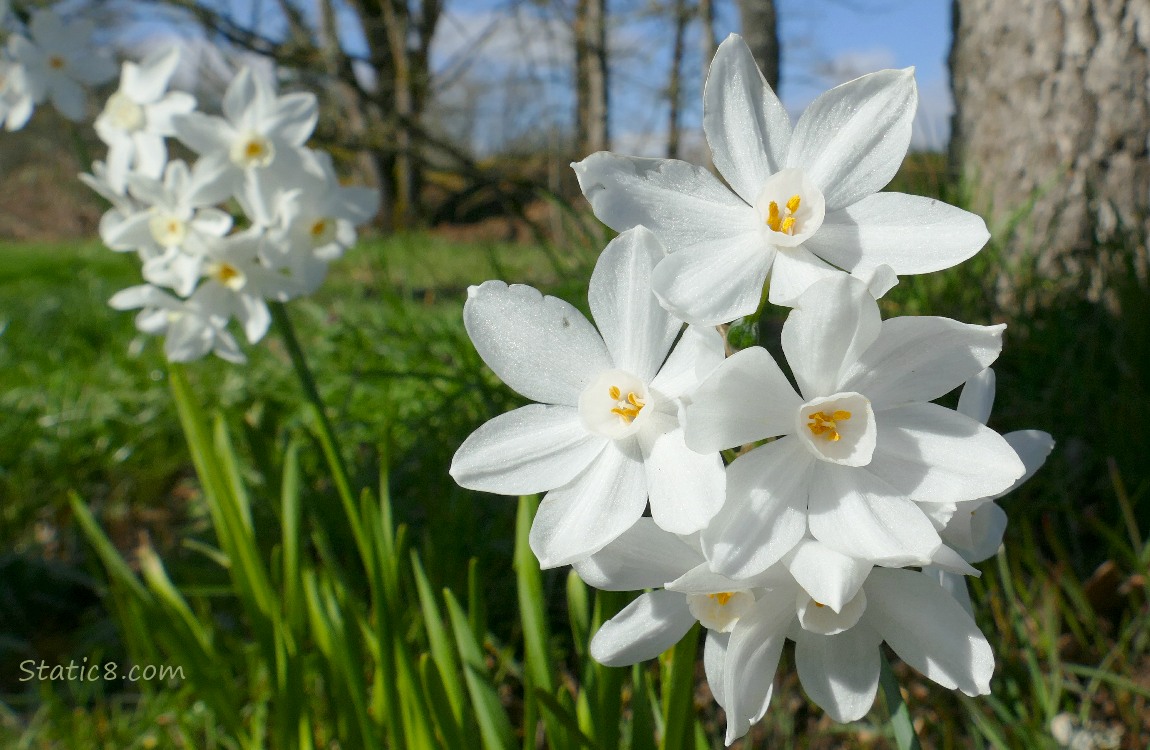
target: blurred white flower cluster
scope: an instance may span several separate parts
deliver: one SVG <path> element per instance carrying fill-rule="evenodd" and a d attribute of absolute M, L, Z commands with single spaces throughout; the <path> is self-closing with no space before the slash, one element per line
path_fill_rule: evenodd
<path fill-rule="evenodd" d="M 995 660 L 990 644 L 974 622 L 963 576 L 1000 547 L 1006 517 L 993 500 L 1022 482 L 1041 465 L 1054 444 L 1047 434 L 1030 430 L 1002 436 L 985 426 L 995 390 L 991 365 L 999 354 L 1004 326 L 977 326 L 937 317 L 882 318 L 876 301 L 904 275 L 945 269 L 974 255 L 990 237 L 980 217 L 931 199 L 883 191 L 907 152 L 918 93 L 911 70 L 882 71 L 839 86 L 813 101 L 794 126 L 739 37 L 731 36 L 716 52 L 705 90 L 704 129 L 722 182 L 707 170 L 681 161 L 596 153 L 573 167 L 598 218 L 621 233 L 602 253 L 590 282 L 589 305 L 597 329 L 573 306 L 524 286 L 493 281 L 471 288 L 464 312 L 466 328 L 484 361 L 507 385 L 534 403 L 483 424 L 458 450 L 450 472 L 463 487 L 502 494 L 545 493 L 531 531 L 531 545 L 544 568 L 572 564 L 586 583 L 607 590 L 647 590 L 594 635 L 590 653 L 606 665 L 624 665 L 655 657 L 700 623 L 706 631 L 705 672 L 714 697 L 726 711 L 728 745 L 765 715 L 784 642 L 794 641 L 794 663 L 807 694 L 837 721 L 859 720 L 872 706 L 879 682 L 882 641 L 929 679 L 970 695 L 988 694 Z M 768 302 L 792 308 L 781 331 L 782 363 L 759 345 L 730 353 L 716 326 L 753 314 Z M 957 410 L 932 403 L 965 383 Z"/>
<path fill-rule="evenodd" d="M 233 318 L 238 321 L 248 342 L 255 343 L 265 335 L 271 321 L 268 300 L 283 302 L 313 292 L 325 277 L 328 265 L 356 242 L 356 227 L 372 219 L 379 207 L 377 190 L 340 185 L 329 154 L 305 146 L 317 123 L 318 103 L 313 93 L 277 94 L 272 83 L 245 66 L 229 84 L 222 103 L 223 117 L 198 112 L 191 94 L 166 90 L 179 62 L 178 49 L 168 49 L 137 62 L 124 62 L 118 87 L 95 120 L 95 130 L 107 147 L 107 156 L 81 178 L 112 205 L 100 221 L 100 237 L 110 249 L 138 254 L 145 283 L 120 291 L 109 302 L 116 309 L 140 309 L 135 323 L 142 332 L 166 335 L 165 353 L 171 361 L 190 361 L 211 353 L 233 362 L 244 362 L 244 354 L 228 326 Z M 198 157 L 192 165 L 168 156 L 167 138 L 175 138 Z"/>

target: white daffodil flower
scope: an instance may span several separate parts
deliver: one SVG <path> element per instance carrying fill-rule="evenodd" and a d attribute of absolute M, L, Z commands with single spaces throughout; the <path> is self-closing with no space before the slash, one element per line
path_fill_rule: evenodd
<path fill-rule="evenodd" d="M 188 299 L 179 299 L 151 285 L 139 285 L 122 290 L 109 299 L 109 305 L 118 310 L 141 309 L 135 320 L 139 331 L 153 335 L 166 335 L 164 350 L 168 360 L 176 362 L 194 361 L 211 352 L 232 363 L 243 363 L 246 359 L 234 338 L 226 329 L 229 318 L 214 311 L 220 306 L 212 297 L 216 290 L 207 289 L 199 290 Z"/>
<path fill-rule="evenodd" d="M 144 261 L 143 276 L 151 283 L 172 288 L 182 296 L 190 295 L 201 275 L 207 244 L 227 234 L 232 226 L 231 216 L 213 205 L 218 198 L 215 188 L 218 165 L 198 161 L 190 171 L 183 161 L 175 160 L 166 165 L 162 182 L 134 172 L 128 176 L 129 193 L 142 207 L 118 221 L 101 225 L 101 237 L 109 248 L 119 251 L 137 251 Z"/>
<path fill-rule="evenodd" d="M 99 233 L 102 238 L 117 235 L 121 224 L 125 219 L 143 208 L 136 200 L 127 193 L 124 186 L 117 191 L 109 181 L 105 162 L 97 161 L 92 164 L 92 172 L 79 174 L 79 179 L 111 204 L 111 208 L 102 215 L 99 226 Z M 127 247 L 119 250 L 130 250 L 135 248 Z"/>
<path fill-rule="evenodd" d="M 606 590 L 664 589 L 642 594 L 607 623 L 592 637 L 591 656 L 607 666 L 624 666 L 655 657 L 675 644 L 697 621 L 705 627 L 704 666 L 710 690 L 727 715 L 726 744 L 730 744 L 766 715 L 772 693 L 774 676 L 785 640 L 793 640 L 799 677 L 807 694 L 837 722 L 861 719 L 873 704 L 879 681 L 881 643 L 885 640 L 902 659 L 941 685 L 972 695 L 987 694 L 994 661 L 990 646 L 970 616 L 931 578 L 916 572 L 878 568 L 835 551 L 813 539 L 803 539 L 781 563 L 752 579 L 736 581 L 711 572 L 695 539 L 678 537 L 658 528 L 651 519 L 641 518 L 632 528 L 598 552 L 573 566 L 587 584 Z"/>
<path fill-rule="evenodd" d="M 628 529 L 643 513 L 649 499 L 655 522 L 671 532 L 688 533 L 701 530 L 722 504 L 724 473 L 717 451 L 701 454 L 686 448 L 679 420 L 679 397 L 723 359 L 723 344 L 716 331 L 688 328 L 672 352 L 671 348 L 683 324 L 662 308 L 650 292 L 651 272 L 664 253 L 651 232 L 639 227 L 615 238 L 600 256 L 590 282 L 589 303 L 600 332 L 572 305 L 525 286 L 492 281 L 470 289 L 463 316 L 467 330 L 482 359 L 511 389 L 537 402 L 488 421 L 467 439 L 454 456 L 450 473 L 462 487 L 512 496 L 547 491 L 532 526 L 529 542 L 544 568 L 566 564 L 597 551 Z"/>
<path fill-rule="evenodd" d="M 108 99 L 102 112 L 95 120 L 94 127 L 101 140 L 108 145 L 107 166 L 107 180 L 117 192 L 123 192 L 129 172 L 133 170 L 151 178 L 160 179 L 167 160 L 165 137 L 174 135 L 171 121 L 172 115 L 191 113 L 196 104 L 194 96 L 183 92 L 166 92 L 168 84 L 179 63 L 179 48 L 172 48 L 154 53 L 138 64 L 130 61 L 123 63 L 119 88 Z"/>
<path fill-rule="evenodd" d="M 84 87 L 109 81 L 115 75 L 115 65 L 102 49 L 93 43 L 94 24 L 89 20 L 83 19 L 66 22 L 56 9 L 42 8 L 33 12 L 29 24 L 30 38 L 14 34 L 8 41 L 8 54 L 22 66 L 24 86 L 33 103 L 39 104 L 47 99 L 65 117 L 73 121 L 82 121 L 86 116 L 87 99 Z"/>
<path fill-rule="evenodd" d="M 218 175 L 218 187 L 227 194 L 237 194 L 242 188 L 245 175 L 257 170 L 273 170 L 276 176 L 290 178 L 293 172 L 304 167 L 315 168 L 303 147 L 315 128 L 318 116 L 318 104 L 314 94 L 301 92 L 278 97 L 271 82 L 245 66 L 228 86 L 222 102 L 223 118 L 196 112 L 173 116 L 172 121 L 176 137 L 199 155 L 201 160 L 210 164 L 212 173 Z"/>
<path fill-rule="evenodd" d="M 981 217 L 929 198 L 879 191 L 894 176 L 908 148 L 918 95 L 911 69 L 880 71 L 839 86 L 816 98 L 792 129 L 788 114 L 762 76 L 743 40 L 734 34 L 721 45 L 710 68 L 704 95 L 704 128 L 714 162 L 730 189 L 704 168 L 676 160 L 636 158 L 600 151 L 573 165 L 581 187 L 599 220 L 619 231 L 638 225 L 648 226 L 670 253 L 657 269 L 652 287 L 663 304 L 677 316 L 696 325 L 717 325 L 756 311 L 764 284 L 770 273 L 769 302 L 790 306 L 811 283 L 844 270 L 864 277 L 883 263 L 901 276 L 945 269 L 974 255 L 990 237 Z"/>
<path fill-rule="evenodd" d="M 727 503 L 702 533 L 703 547 L 716 572 L 734 578 L 747 578 L 773 565 L 808 533 L 829 547 L 854 558 L 891 566 L 927 564 L 943 543 L 925 506 L 970 501 L 1002 492 L 1023 474 L 1025 468 L 1004 438 L 969 417 L 931 403 L 989 365 L 999 355 L 1003 326 L 974 326 L 939 317 L 903 317 L 884 321 L 864 282 L 842 274 L 815 283 L 800 297 L 782 329 L 782 348 L 799 387 L 797 393 L 769 353 L 756 346 L 727 358 L 685 401 L 685 428 L 688 447 L 707 452 L 783 436 L 738 457 L 727 469 Z"/>
<path fill-rule="evenodd" d="M 1006 514 L 995 501 L 1016 489 L 1031 478 L 1044 464 L 1054 446 L 1054 440 L 1050 434 L 1039 430 L 1021 430 L 1004 434 L 1003 438 L 1015 451 L 1025 468 L 1025 472 L 1008 488 L 992 496 L 954 504 L 950 515 L 940 533 L 941 538 L 969 563 L 982 562 L 995 554 L 1001 545 L 1007 522 Z M 957 411 L 982 424 L 986 424 L 992 409 L 995 393 L 995 377 L 992 369 L 987 368 L 967 381 L 961 393 Z M 962 576 L 943 570 L 935 570 L 941 584 L 951 592 L 967 611 L 973 613 L 968 587 Z"/>

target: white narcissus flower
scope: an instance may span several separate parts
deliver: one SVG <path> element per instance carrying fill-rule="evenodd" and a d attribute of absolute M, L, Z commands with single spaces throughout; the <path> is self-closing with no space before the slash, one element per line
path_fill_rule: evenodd
<path fill-rule="evenodd" d="M 115 73 L 115 65 L 93 42 L 95 27 L 91 21 L 84 19 L 66 22 L 54 9 L 38 9 L 32 14 L 29 26 L 30 39 L 19 35 L 11 36 L 8 45 L 9 55 L 23 67 L 24 85 L 33 103 L 41 103 L 47 98 L 64 117 L 74 121 L 82 121 L 86 116 L 86 98 L 85 86 L 99 84 L 111 79 Z"/>
<path fill-rule="evenodd" d="M 213 205 L 220 197 L 216 189 L 218 166 L 199 160 L 190 171 L 184 162 L 177 160 L 167 164 L 162 182 L 136 173 L 128 175 L 130 195 L 143 206 L 138 210 L 109 225 L 101 224 L 102 239 L 109 248 L 119 251 L 137 251 L 144 261 L 143 277 L 152 283 L 172 288 L 182 296 L 190 295 L 200 276 L 207 243 L 224 236 L 232 227 L 232 217 Z"/>
<path fill-rule="evenodd" d="M 120 192 L 124 190 L 128 173 L 133 170 L 152 178 L 159 178 L 168 159 L 164 138 L 174 134 L 171 121 L 172 115 L 190 113 L 196 106 L 195 97 L 183 92 L 166 92 L 168 84 L 179 63 L 179 48 L 172 48 L 150 55 L 138 64 L 128 60 L 123 64 L 119 88 L 109 98 L 102 112 L 95 120 L 94 127 L 101 140 L 108 145 L 107 177 L 113 188 Z"/>
<path fill-rule="evenodd" d="M 770 273 L 769 302 L 791 305 L 811 283 L 844 270 L 864 277 L 882 263 L 901 276 L 948 268 L 976 253 L 990 237 L 980 217 L 930 198 L 878 191 L 894 176 L 909 146 L 917 92 L 911 69 L 880 71 L 836 87 L 813 101 L 793 128 L 782 104 L 764 80 L 743 40 L 733 34 L 721 45 L 710 68 L 704 96 L 704 128 L 715 165 L 730 186 L 730 190 L 704 168 L 677 160 L 634 158 L 601 151 L 572 166 L 597 217 L 618 232 L 640 224 L 654 232 L 670 253 L 655 271 L 653 291 L 672 312 L 692 324 L 715 325 L 755 312 L 764 283 Z"/>
<path fill-rule="evenodd" d="M 142 332 L 154 335 L 166 335 L 164 350 L 169 361 L 182 362 L 193 361 L 211 353 L 233 363 L 243 363 L 246 359 L 234 338 L 226 329 L 228 317 L 217 313 L 218 303 L 212 299 L 212 291 L 207 289 L 195 293 L 188 299 L 179 299 L 151 285 L 139 285 L 120 291 L 109 300 L 109 305 L 118 310 L 141 309 L 136 318 L 136 326 Z"/>
<path fill-rule="evenodd" d="M 198 112 L 174 116 L 172 120 L 176 137 L 213 166 L 212 172 L 217 174 L 221 188 L 230 193 L 238 193 L 242 188 L 245 176 L 255 170 L 273 170 L 276 176 L 289 178 L 293 172 L 306 166 L 315 169 L 303 147 L 315 128 L 318 117 L 318 104 L 314 93 L 304 92 L 278 96 L 271 82 L 245 66 L 227 87 L 222 103 L 223 117 L 211 116 Z"/>
<path fill-rule="evenodd" d="M 679 641 L 697 621 L 707 629 L 703 661 L 709 686 L 727 716 L 726 743 L 731 744 L 764 716 L 772 695 L 773 679 L 785 640 L 795 641 L 795 659 L 802 685 L 810 697 L 838 722 L 862 719 L 873 703 L 879 682 L 880 644 L 885 640 L 902 659 L 939 684 L 972 695 L 987 694 L 994 663 L 991 648 L 975 623 L 936 581 L 918 572 L 877 568 L 837 552 L 812 539 L 803 539 L 781 563 L 753 579 L 735 581 L 711 572 L 696 542 L 660 530 L 651 519 L 643 518 L 619 538 L 574 567 L 582 579 L 596 588 L 619 591 L 666 587 L 643 594 L 600 628 L 591 641 L 591 656 L 609 666 L 622 666 L 653 658 Z"/>
<path fill-rule="evenodd" d="M 763 348 L 751 347 L 729 357 L 685 401 L 686 444 L 698 451 L 711 451 L 783 436 L 738 457 L 727 469 L 727 503 L 702 533 L 703 546 L 715 570 L 734 579 L 754 575 L 778 561 L 808 532 L 829 547 L 852 557 L 890 566 L 925 564 L 943 545 L 934 520 L 926 511 L 931 505 L 964 502 L 1002 492 L 1025 471 L 1012 447 L 998 434 L 966 416 L 931 403 L 989 365 L 999 355 L 1003 326 L 973 326 L 938 317 L 902 317 L 884 321 L 864 282 L 842 275 L 816 282 L 800 298 L 782 328 L 782 348 L 799 387 L 797 393 L 771 356 Z"/>
<path fill-rule="evenodd" d="M 466 329 L 484 362 L 513 390 L 537 402 L 495 418 L 475 431 L 456 452 L 450 472 L 460 485 L 475 490 L 514 495 L 547 491 L 532 525 L 530 545 L 544 568 L 561 566 L 597 551 L 631 527 L 643 513 L 649 499 L 656 524 L 680 534 L 701 530 L 722 504 L 724 471 L 718 453 L 698 454 L 686 447 L 678 417 L 680 396 L 723 359 L 722 340 L 715 331 L 688 328 L 672 352 L 671 348 L 683 324 L 662 308 L 650 292 L 650 275 L 664 252 L 650 231 L 638 227 L 619 236 L 601 253 L 590 282 L 589 303 L 600 332 L 573 306 L 529 287 L 493 281 L 470 289 L 464 312 Z"/>

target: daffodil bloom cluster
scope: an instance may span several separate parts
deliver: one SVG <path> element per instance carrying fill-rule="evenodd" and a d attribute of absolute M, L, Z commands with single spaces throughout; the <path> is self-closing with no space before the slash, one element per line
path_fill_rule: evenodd
<path fill-rule="evenodd" d="M 602 252 L 591 280 L 588 303 L 597 328 L 570 304 L 525 287 L 493 281 L 471 288 L 463 317 L 480 356 L 507 385 L 535 403 L 488 421 L 460 446 L 450 472 L 466 488 L 511 495 L 546 491 L 529 539 L 543 567 L 571 564 L 586 583 L 607 590 L 646 591 L 597 632 L 590 653 L 605 665 L 628 665 L 659 655 L 700 623 L 706 631 L 705 672 L 713 695 L 726 712 L 729 745 L 768 711 L 775 671 L 787 640 L 805 692 L 838 722 L 856 721 L 870 711 L 879 683 L 882 642 L 929 679 L 972 696 L 989 693 L 994 663 L 992 647 L 973 619 L 964 580 L 1001 542 L 1006 518 L 995 501 L 1039 468 L 1054 444 L 1046 433 L 1025 431 L 1002 436 L 986 426 L 1004 326 L 971 325 L 940 317 L 881 317 L 877 301 L 903 275 L 942 270 L 973 256 L 990 237 L 981 218 L 935 200 L 881 191 L 906 155 L 917 96 L 912 70 L 876 72 L 830 90 L 812 103 L 794 126 L 740 38 L 733 36 L 719 46 L 704 94 L 704 129 L 720 179 L 686 162 L 595 153 L 573 167 L 596 216 L 621 234 Z M 781 361 L 759 346 L 727 352 L 720 325 L 753 313 L 766 301 L 791 308 L 781 332 Z M 934 402 L 963 386 L 957 411 Z"/>
<path fill-rule="evenodd" d="M 140 309 L 136 326 L 145 333 L 165 335 L 165 353 L 171 361 L 189 361 L 210 353 L 238 363 L 245 357 L 228 325 L 236 319 L 249 343 L 259 342 L 270 325 L 269 299 L 282 302 L 313 292 L 325 277 L 328 265 L 356 241 L 356 226 L 367 222 L 379 208 L 377 190 L 341 186 L 329 155 L 306 147 L 318 119 L 317 100 L 311 93 L 277 94 L 271 82 L 245 66 L 224 92 L 222 117 L 198 112 L 192 95 L 166 90 L 179 63 L 178 50 L 169 50 L 123 65 L 119 88 L 110 96 L 95 123 L 97 134 L 108 146 L 107 158 L 82 179 L 112 204 L 100 222 L 100 236 L 110 249 L 138 254 L 144 283 L 114 294 L 109 304 L 118 309 Z M 199 156 L 192 165 L 168 158 L 167 139 L 174 137 Z M 244 214 L 237 218 L 220 206 L 234 200 Z"/>

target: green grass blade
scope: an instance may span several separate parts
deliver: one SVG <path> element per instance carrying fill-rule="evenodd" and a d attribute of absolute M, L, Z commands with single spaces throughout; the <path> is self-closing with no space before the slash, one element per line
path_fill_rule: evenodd
<path fill-rule="evenodd" d="M 693 734 L 691 728 L 696 713 L 693 702 L 697 648 L 699 637 L 699 627 L 697 623 L 677 644 L 664 655 L 664 668 L 662 704 L 663 732 L 661 750 L 688 750 L 692 744 Z"/>
<path fill-rule="evenodd" d="M 488 750 L 508 750 L 515 745 L 511 724 L 488 674 L 480 645 L 474 637 L 466 614 L 449 590 L 445 590 L 444 595 L 450 620 L 463 666 L 465 679 L 479 726 L 483 745 Z"/>

